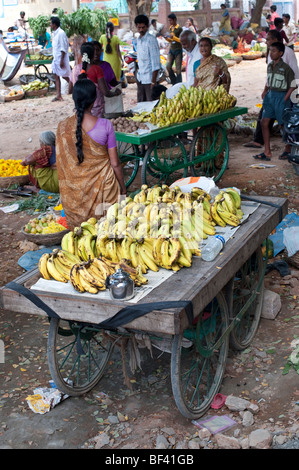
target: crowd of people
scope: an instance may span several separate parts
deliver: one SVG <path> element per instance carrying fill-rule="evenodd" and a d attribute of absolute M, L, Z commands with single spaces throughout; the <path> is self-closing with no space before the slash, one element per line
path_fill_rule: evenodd
<path fill-rule="evenodd" d="M 105 107 L 105 100 L 116 99 L 122 94 L 119 88 L 122 63 L 118 36 L 114 34 L 114 27 L 112 23 L 107 23 L 105 32 L 98 41 L 88 41 L 82 44 L 80 61 L 71 71 L 68 54 L 69 44 L 66 35 L 60 26 L 59 18 L 55 16 L 51 18 L 53 57 L 52 69 L 56 77 L 56 101 L 62 100 L 60 84 L 60 76 L 69 82 L 69 91 L 73 97 L 75 112 L 72 116 L 59 123 L 55 137 L 47 133 L 47 139 L 41 137 L 41 148 L 23 161 L 30 167 L 30 179 L 35 184 L 59 192 L 69 228 L 75 227 L 82 220 L 103 215 L 107 203 L 111 204 L 117 201 L 120 194 L 125 195 L 126 189 L 120 161 L 118 156 L 115 135 L 111 121 L 104 119 Z M 290 99 L 295 88 L 293 80 L 299 78 L 299 73 L 295 54 L 292 47 L 294 36 L 291 29 L 283 31 L 278 16 L 272 15 L 265 41 L 268 47 L 267 68 L 267 82 L 262 93 L 263 105 L 258 122 L 254 141 L 244 145 L 260 149 L 264 146 L 264 151 L 254 156 L 258 160 L 270 160 L 272 156 L 270 148 L 270 130 L 275 118 L 281 126 L 283 110 L 290 105 Z M 169 29 L 163 36 L 169 44 L 167 67 L 172 87 L 182 83 L 182 58 L 184 50 L 187 58 L 186 63 L 185 85 L 199 87 L 211 90 L 222 84 L 229 93 L 231 79 L 226 61 L 212 53 L 213 43 L 209 37 L 200 37 L 191 17 L 184 27 L 180 26 L 174 13 L 168 15 Z M 137 83 L 137 102 L 150 101 L 158 98 L 164 87 L 158 86 L 158 73 L 160 69 L 160 49 L 157 37 L 162 31 L 158 24 L 144 15 L 138 15 L 135 19 L 135 24 L 138 35 L 136 42 L 136 48 L 138 60 Z M 226 33 L 229 31 L 227 9 L 223 4 L 223 19 L 221 26 Z M 287 158 L 289 149 L 287 145 L 280 158 Z M 286 22 L 282 25 L 289 28 L 288 18 L 285 14 Z"/>

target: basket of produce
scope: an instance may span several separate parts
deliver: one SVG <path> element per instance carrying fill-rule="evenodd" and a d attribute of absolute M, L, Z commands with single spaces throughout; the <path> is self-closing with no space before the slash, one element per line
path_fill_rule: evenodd
<path fill-rule="evenodd" d="M 0 182 L 0 188 L 9 188 L 11 185 L 16 184 L 20 185 L 25 184 L 29 182 L 29 178 L 28 171 L 27 167 L 22 166 L 21 163 L 22 160 L 15 160 L 9 159 L 5 160 L 0 158 L 0 175 L 1 173 Z"/>
<path fill-rule="evenodd" d="M 42 81 L 38 79 L 28 83 L 27 85 L 23 85 L 22 88 L 25 93 L 25 96 L 41 96 L 47 94 L 48 92 L 49 87 L 48 82 L 42 82 Z"/>
<path fill-rule="evenodd" d="M 7 94 L 5 96 L 5 102 L 13 101 L 18 100 L 20 100 L 24 98 L 25 97 L 25 93 L 21 90 L 12 90 Z"/>
<path fill-rule="evenodd" d="M 24 74 L 20 76 L 19 79 L 22 85 L 26 85 L 30 83 L 31 82 L 32 82 L 36 79 L 35 76 L 36 75 L 30 74 Z"/>
<path fill-rule="evenodd" d="M 237 54 L 232 54 L 229 59 L 230 61 L 232 60 L 236 62 L 236 63 L 240 63 L 243 59 L 242 55 L 240 54 L 241 55 Z"/>
<path fill-rule="evenodd" d="M 254 51 L 250 51 L 243 54 L 242 53 L 242 58 L 246 60 L 254 60 L 262 57 L 262 52 Z"/>
<path fill-rule="evenodd" d="M 51 246 L 56 244 L 60 244 L 63 236 L 70 231 L 66 226 L 65 222 L 65 218 L 57 217 L 52 214 L 47 214 L 37 218 L 31 219 L 29 221 L 26 225 L 22 227 L 21 231 L 23 235 L 27 240 L 35 243 L 39 245 Z"/>

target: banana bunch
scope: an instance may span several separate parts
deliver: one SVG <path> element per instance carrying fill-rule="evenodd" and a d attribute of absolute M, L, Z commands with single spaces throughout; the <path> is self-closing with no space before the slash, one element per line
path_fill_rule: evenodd
<path fill-rule="evenodd" d="M 92 259 L 98 256 L 96 245 L 97 231 L 97 221 L 95 218 L 91 218 L 81 223 L 80 227 L 75 227 L 73 231 L 68 232 L 62 239 L 61 244 L 62 250 L 66 251 L 78 257 L 79 260 L 83 261 L 87 261 L 91 258 Z"/>
<path fill-rule="evenodd" d="M 22 88 L 24 92 L 26 91 L 39 90 L 44 88 L 48 88 L 48 86 L 49 86 L 47 82 L 43 82 L 40 80 L 37 79 L 31 82 L 26 85 L 22 85 Z"/>
<path fill-rule="evenodd" d="M 199 243 L 202 239 L 215 234 L 215 223 L 210 214 L 210 206 L 211 196 L 199 188 L 193 188 L 191 193 L 183 193 L 179 187 L 170 188 L 166 185 L 149 188 L 143 184 L 140 192 L 132 198 L 128 197 L 124 200 L 110 206 L 105 217 L 99 223 L 96 244 L 98 254 L 115 262 L 125 259 L 129 260 L 134 268 L 141 266 L 142 273 L 146 274 L 147 270 L 158 271 L 160 267 L 177 270 L 185 266 L 191 266 L 192 260 L 192 255 L 200 256 Z"/>
<path fill-rule="evenodd" d="M 220 191 L 218 195 L 215 197 L 214 201 L 210 206 L 210 213 L 215 223 L 220 226 L 224 227 L 227 225 L 235 226 L 235 227 L 239 225 L 244 214 L 241 208 L 241 199 L 239 194 L 234 188 L 229 188 L 224 191 Z"/>
<path fill-rule="evenodd" d="M 235 106 L 236 102 L 236 98 L 228 93 L 222 85 L 218 86 L 215 90 L 206 90 L 200 87 L 190 87 L 188 89 L 183 85 L 175 96 L 171 99 L 166 98 L 165 91 L 161 94 L 159 103 L 152 112 L 142 118 L 148 120 L 159 127 L 166 127 L 172 124 L 183 122 L 189 119 L 198 117 L 204 114 L 213 114 L 218 112 Z"/>
<path fill-rule="evenodd" d="M 70 272 L 70 281 L 75 290 L 82 293 L 87 292 L 95 294 L 102 290 L 106 290 L 106 279 L 118 269 L 120 268 L 129 273 L 130 277 L 133 279 L 136 286 L 140 286 L 148 282 L 139 269 L 135 269 L 126 262 L 126 260 L 122 260 L 118 263 L 114 263 L 107 259 L 101 257 L 99 258 L 95 258 L 86 262 L 73 265 Z"/>
<path fill-rule="evenodd" d="M 43 278 L 49 280 L 53 279 L 57 281 L 67 283 L 70 279 L 70 272 L 74 264 L 80 263 L 80 259 L 74 255 L 67 251 L 61 250 L 54 250 L 52 254 L 44 253 L 41 257 L 38 264 L 40 272 Z"/>

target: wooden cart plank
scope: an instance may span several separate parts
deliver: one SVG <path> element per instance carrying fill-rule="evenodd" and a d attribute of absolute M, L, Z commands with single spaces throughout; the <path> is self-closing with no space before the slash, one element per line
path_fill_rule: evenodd
<path fill-rule="evenodd" d="M 256 199 L 278 204 L 282 211 L 281 216 L 278 208 L 262 204 L 258 208 L 254 213 L 250 215 L 248 221 L 240 226 L 233 238 L 226 245 L 222 255 L 212 262 L 206 263 L 199 258 L 194 258 L 191 268 L 182 269 L 142 299 L 138 304 L 164 300 L 167 301 L 192 300 L 195 316 L 221 291 L 238 270 L 267 237 L 287 213 L 287 199 L 257 197 Z M 94 300 L 86 297 L 73 296 L 33 291 L 62 318 L 96 324 L 112 316 L 125 306 L 131 305 L 129 302 L 117 302 L 110 300 L 103 300 L 96 296 Z M 124 326 L 134 329 L 165 334 L 173 334 L 183 331 L 187 326 L 187 318 L 184 310 L 178 309 L 171 309 L 149 313 Z M 4 287 L 0 292 L 0 300 L 3 308 L 10 311 L 45 315 L 45 313 L 36 307 L 29 301 L 15 292 Z M 36 278 L 38 268 L 34 272 L 24 274 L 16 281 L 26 285 L 28 281 Z"/>

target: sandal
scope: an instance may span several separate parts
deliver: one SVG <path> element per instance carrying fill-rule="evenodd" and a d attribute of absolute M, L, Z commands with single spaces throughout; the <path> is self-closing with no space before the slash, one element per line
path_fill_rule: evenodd
<path fill-rule="evenodd" d="M 271 157 L 266 156 L 264 152 L 260 153 L 262 154 L 255 155 L 252 157 L 258 160 L 260 160 L 271 161 Z"/>
<path fill-rule="evenodd" d="M 288 152 L 284 151 L 278 158 L 281 160 L 287 160 L 290 154 Z"/>

